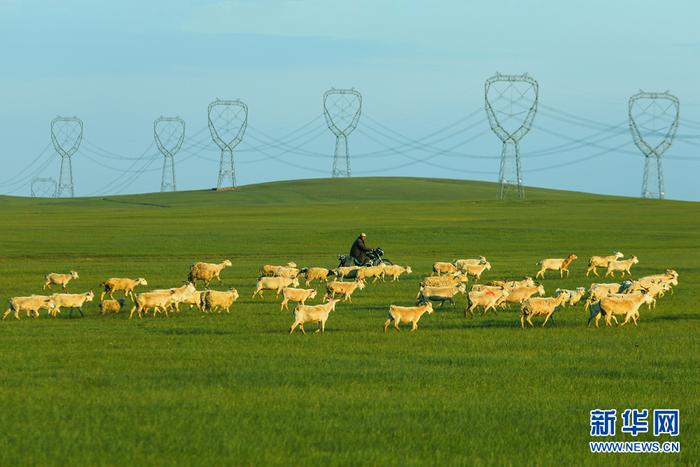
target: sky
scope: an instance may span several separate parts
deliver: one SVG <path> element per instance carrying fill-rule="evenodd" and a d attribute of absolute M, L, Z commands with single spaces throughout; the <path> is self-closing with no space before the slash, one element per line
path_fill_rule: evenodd
<path fill-rule="evenodd" d="M 676 139 L 663 158 L 667 198 L 700 201 L 700 188 L 694 179 L 700 168 L 700 31 L 697 27 L 700 3 L 693 1 L 501 1 L 475 2 L 247 0 L 214 1 L 152 0 L 148 2 L 0 0 L 0 181 L 0 193 L 28 196 L 34 178 L 59 178 L 60 159 L 50 144 L 50 121 L 57 116 L 78 116 L 84 123 L 83 142 L 72 159 L 75 196 L 160 191 L 163 158 L 154 145 L 153 121 L 160 116 L 180 116 L 186 123 L 185 141 L 175 158 L 178 191 L 216 186 L 220 154 L 207 129 L 207 106 L 215 99 L 242 99 L 248 107 L 248 128 L 235 152 L 237 184 L 330 176 L 336 137 L 324 126 L 322 96 L 330 88 L 354 88 L 362 94 L 362 113 L 356 130 L 348 138 L 353 176 L 420 176 L 497 181 L 501 142 L 491 130 L 484 109 L 484 83 L 492 74 L 528 74 L 539 83 L 539 105 L 530 131 L 520 141 L 525 185 L 639 197 L 644 160 L 627 127 L 628 98 L 639 91 L 669 91 L 680 99 L 680 124 Z"/>

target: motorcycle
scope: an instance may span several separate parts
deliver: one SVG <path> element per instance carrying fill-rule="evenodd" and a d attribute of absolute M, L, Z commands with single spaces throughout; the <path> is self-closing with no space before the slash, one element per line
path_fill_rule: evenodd
<path fill-rule="evenodd" d="M 339 262 L 338 267 L 345 266 L 376 266 L 381 264 L 388 265 L 393 265 L 394 263 L 390 260 L 388 258 L 384 258 L 384 252 L 382 248 L 378 247 L 377 248 L 370 250 L 366 253 L 367 259 L 363 264 L 358 264 L 354 261 L 347 255 L 338 255 Z"/>

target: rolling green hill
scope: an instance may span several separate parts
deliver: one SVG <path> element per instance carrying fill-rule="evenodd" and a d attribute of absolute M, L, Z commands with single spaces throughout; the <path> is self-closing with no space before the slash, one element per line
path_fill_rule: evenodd
<path fill-rule="evenodd" d="M 698 462 L 700 360 L 698 299 L 700 203 L 642 200 L 529 188 L 526 201 L 497 201 L 495 184 L 415 178 L 359 178 L 268 183 L 220 193 L 209 191 L 75 199 L 33 199 L 0 197 L 3 221 L 0 233 L 0 298 L 41 292 L 44 274 L 76 269 L 81 276 L 69 285 L 70 291 L 98 290 L 99 282 L 109 277 L 147 277 L 150 289 L 181 285 L 193 261 L 233 260 L 217 290 L 235 286 L 242 294 L 229 315 L 205 315 L 186 310 L 173 317 L 127 321 L 125 314 L 104 318 L 97 315 L 97 301 L 88 305 L 86 318 L 28 319 L 0 321 L 5 360 L 0 368 L 1 459 L 4 465 L 27 464 L 325 464 L 565 464 Z M 482 281 L 534 275 L 538 259 L 578 254 L 569 278 L 560 279 L 550 272 L 543 282 L 547 292 L 611 280 L 584 277 L 587 258 L 619 250 L 641 261 L 632 269 L 635 277 L 674 268 L 681 274 L 675 293 L 661 298 L 655 310 L 642 309 L 639 327 L 588 329 L 583 306 L 558 310 L 553 327 L 520 330 L 516 309 L 469 320 L 464 317 L 464 298 L 422 319 L 417 333 L 380 332 L 389 304 L 413 304 L 421 276 L 427 275 L 434 261 L 485 255 L 494 267 L 483 276 Z M 414 273 L 398 282 L 371 284 L 331 314 L 325 335 L 286 335 L 293 319 L 268 292 L 264 300 L 250 300 L 260 265 L 295 261 L 301 266 L 332 266 L 360 231 L 367 232 L 369 246 L 381 246 L 395 263 L 412 265 Z M 673 455 L 590 455 L 589 410 L 596 408 L 680 408 L 682 453 Z M 632 440 L 627 434 L 613 440 Z"/>

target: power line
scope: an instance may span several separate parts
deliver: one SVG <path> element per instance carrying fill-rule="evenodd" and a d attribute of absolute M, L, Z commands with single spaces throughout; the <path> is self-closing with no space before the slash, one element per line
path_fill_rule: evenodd
<path fill-rule="evenodd" d="M 451 147 L 446 148 L 441 152 L 436 152 L 424 158 L 418 158 L 410 156 L 408 153 L 388 147 L 388 150 L 392 151 L 397 156 L 403 157 L 413 161 L 396 167 L 397 168 L 403 168 L 420 163 L 426 163 L 426 162 L 441 156 L 452 151 L 458 147 L 486 134 L 489 130 L 484 130 L 483 132 L 476 134 L 466 140 L 462 141 Z M 369 139 L 381 145 L 385 145 L 386 144 L 359 128 L 356 130 Z M 474 170 L 469 172 L 475 172 Z"/>
<path fill-rule="evenodd" d="M 566 167 L 578 164 L 582 162 L 588 161 L 619 150 L 624 147 L 630 144 L 626 142 L 616 147 L 610 148 L 606 148 L 601 151 L 585 157 L 574 160 L 552 165 L 543 167 L 535 168 L 525 170 L 523 171 L 527 173 L 540 172 L 560 168 Z"/>
<path fill-rule="evenodd" d="M 125 174 L 135 173 L 140 172 L 137 170 L 123 169 L 106 164 L 98 160 L 94 159 L 86 154 L 82 154 L 82 157 L 88 160 L 101 167 L 118 173 Z M 138 161 L 151 160 L 151 159 L 156 160 L 158 156 L 151 156 L 140 159 L 132 159 L 138 162 Z M 160 170 L 159 168 L 155 168 L 150 171 L 155 171 Z"/>
<path fill-rule="evenodd" d="M 459 130 L 437 140 L 428 142 L 427 141 L 438 135 L 458 126 L 463 123 L 468 121 L 483 111 L 483 107 L 479 107 L 458 120 L 417 139 L 411 138 L 383 124 L 369 115 L 365 114 L 365 118 L 377 126 L 390 133 L 392 133 L 401 139 L 388 136 L 391 139 L 402 144 L 392 149 L 399 149 L 405 146 L 414 148 L 419 147 L 423 148 L 445 140 L 471 129 L 481 124 L 481 121 L 471 125 L 466 128 Z M 405 139 L 405 142 L 400 141 Z"/>
<path fill-rule="evenodd" d="M 314 128 L 315 133 L 303 142 L 295 145 L 292 145 L 288 143 L 275 145 L 265 145 L 266 141 L 255 135 L 256 132 L 262 134 L 263 134 L 260 130 L 255 130 L 249 135 L 251 140 L 261 143 L 263 143 L 256 146 L 251 145 L 248 143 L 244 143 L 244 149 L 240 150 L 246 152 L 255 153 L 272 149 L 280 149 L 280 154 L 284 153 L 313 158 L 320 158 L 327 159 L 330 155 L 313 151 L 305 150 L 304 146 L 317 139 L 322 136 L 327 134 L 327 127 Z M 308 131 L 305 136 L 309 134 Z"/>
<path fill-rule="evenodd" d="M 124 184 L 122 186 L 116 193 L 117 194 L 121 194 L 130 186 L 142 175 L 147 171 L 151 164 L 152 164 L 156 161 L 154 160 L 150 160 L 152 161 L 148 161 L 146 165 L 144 166 L 142 171 L 131 178 L 131 180 Z"/>
<path fill-rule="evenodd" d="M 471 125 L 432 141 L 428 143 L 420 143 L 424 138 L 404 142 L 371 125 L 364 124 L 361 126 L 387 139 L 401 143 L 396 146 L 383 145 L 386 149 L 381 150 L 368 153 L 364 153 L 359 156 L 364 157 L 382 157 L 388 154 L 392 155 L 404 152 L 404 148 L 408 150 L 415 150 L 431 154 L 437 154 L 443 156 L 451 156 L 463 158 L 486 159 L 491 159 L 495 156 L 489 156 L 473 154 L 461 152 L 453 152 L 440 147 L 432 147 L 433 144 L 445 141 L 470 130 L 483 125 L 483 121 L 477 121 Z M 452 146 L 452 148 L 457 148 L 474 139 L 470 137 Z M 482 132 L 480 135 L 486 134 L 488 132 Z"/>
<path fill-rule="evenodd" d="M 35 176 L 23 176 L 24 173 L 31 169 L 32 166 L 40 161 L 45 155 L 49 149 L 52 145 L 52 142 L 49 141 L 47 144 L 34 159 L 33 159 L 16 174 L 11 178 L 1 182 L 0 183 L 1 186 L 13 186 L 17 184 L 25 181 L 29 178 L 33 178 Z M 49 158 L 53 158 L 50 155 Z"/>
<path fill-rule="evenodd" d="M 296 141 L 312 133 L 317 132 L 319 137 L 326 129 L 325 125 L 321 124 L 299 134 L 298 133 L 318 120 L 322 116 L 320 115 L 309 121 L 280 138 L 275 138 L 254 127 L 248 126 L 249 129 L 262 135 L 272 141 L 271 143 L 259 137 L 253 139 L 262 143 L 258 146 L 249 145 L 248 149 L 242 149 L 236 151 L 238 152 L 254 152 L 260 149 L 264 150 L 271 147 L 284 146 L 289 146 L 291 142 Z M 185 150 L 195 147 L 199 149 L 215 150 L 212 146 L 212 140 L 207 140 L 191 141 L 184 145 Z M 292 136 L 293 138 L 283 141 Z"/>
<path fill-rule="evenodd" d="M 585 127 L 594 127 L 594 129 L 598 129 L 604 131 L 615 131 L 622 126 L 626 126 L 627 121 L 625 120 L 618 124 L 611 124 L 606 122 L 602 122 L 567 112 L 545 104 L 540 103 L 540 108 L 545 110 L 541 114 L 550 116 L 551 118 L 558 118 L 562 121 Z M 551 117 L 551 114 L 559 114 L 560 117 Z"/>
<path fill-rule="evenodd" d="M 25 178 L 20 180 L 16 183 L 10 184 L 6 184 L 6 186 L 16 186 L 16 188 L 12 190 L 5 192 L 5 194 L 13 194 L 18 192 L 26 188 L 28 183 L 35 177 L 42 175 L 44 171 L 52 162 L 52 158 L 48 158 L 46 161 Z"/>
<path fill-rule="evenodd" d="M 152 141 L 149 145 L 144 151 L 139 158 L 135 160 L 125 169 L 119 171 L 120 175 L 117 176 L 110 182 L 100 190 L 95 191 L 88 194 L 87 196 L 92 196 L 97 195 L 101 192 L 108 193 L 120 183 L 125 176 L 132 172 L 134 168 L 139 162 L 143 162 L 144 160 L 152 162 L 158 159 L 155 157 L 150 157 L 146 156 L 146 153 L 152 150 L 155 145 L 155 141 Z M 135 171 L 135 173 L 139 171 Z"/>
<path fill-rule="evenodd" d="M 101 148 L 90 141 L 84 137 L 83 142 L 86 144 L 80 148 L 80 152 L 82 153 L 86 152 L 94 156 L 99 157 L 104 159 L 117 160 L 140 160 L 142 156 L 130 156 L 109 151 Z M 155 152 L 151 155 L 155 156 L 159 156 L 159 152 Z M 149 148 L 153 147 L 155 143 L 150 143 Z"/>

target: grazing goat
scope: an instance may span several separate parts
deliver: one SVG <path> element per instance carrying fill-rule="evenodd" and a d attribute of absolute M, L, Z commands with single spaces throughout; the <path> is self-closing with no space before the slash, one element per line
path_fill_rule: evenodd
<path fill-rule="evenodd" d="M 203 293 L 203 307 L 205 311 L 207 310 L 213 312 L 218 308 L 220 313 L 224 310 L 228 313 L 230 313 L 230 307 L 239 297 L 239 292 L 234 288 L 232 288 L 227 291 L 222 291 L 208 290 Z"/>
<path fill-rule="evenodd" d="M 555 290 L 554 295 L 555 296 L 562 294 L 567 294 L 568 298 L 563 302 L 563 305 L 576 306 L 586 293 L 585 287 L 579 287 L 575 289 L 561 289 L 559 288 Z"/>
<path fill-rule="evenodd" d="M 323 299 L 334 298 L 336 294 L 338 294 L 343 296 L 344 301 L 352 302 L 351 297 L 355 290 L 362 290 L 365 286 L 365 282 L 358 278 L 357 280 L 350 282 L 333 281 L 328 283 L 326 287 L 326 293 Z"/>
<path fill-rule="evenodd" d="M 447 300 L 454 306 L 455 305 L 454 296 L 460 293 L 464 294 L 466 290 L 466 286 L 461 283 L 455 286 L 441 287 L 421 287 L 416 298 L 417 298 L 417 304 L 422 304 L 428 302 L 438 301 L 441 302 L 441 308 Z"/>
<path fill-rule="evenodd" d="M 273 277 L 277 277 L 296 278 L 300 275 L 301 271 L 299 268 L 293 267 L 288 267 L 284 266 L 279 268 L 274 272 Z"/>
<path fill-rule="evenodd" d="M 147 313 L 149 309 L 154 309 L 154 317 L 159 311 L 164 311 L 167 317 L 169 317 L 169 307 L 172 302 L 172 291 L 165 291 L 163 292 L 145 292 L 135 295 L 134 305 L 130 312 L 129 319 L 132 319 L 135 312 L 136 312 L 140 320 L 142 317 L 142 313 Z"/>
<path fill-rule="evenodd" d="M 638 283 L 644 287 L 648 287 L 653 284 L 657 284 L 662 283 L 667 284 L 673 294 L 672 286 L 678 286 L 678 273 L 674 270 L 668 269 L 665 273 L 642 277 L 636 281 Z"/>
<path fill-rule="evenodd" d="M 129 297 L 134 300 L 133 290 L 140 285 L 146 286 L 147 282 L 145 278 L 132 279 L 128 278 L 111 278 L 99 284 L 103 290 L 100 296 L 100 300 L 102 301 L 106 293 L 109 294 L 110 298 L 114 300 L 113 292 L 122 291 L 126 297 Z"/>
<path fill-rule="evenodd" d="M 277 270 L 285 267 L 292 268 L 296 268 L 297 264 L 293 262 L 290 262 L 285 265 L 273 265 L 267 264 L 262 266 L 260 270 L 260 275 L 265 276 L 274 276 Z"/>
<path fill-rule="evenodd" d="M 497 286 L 508 289 L 513 289 L 521 287 L 533 287 L 537 285 L 531 277 L 527 276 L 520 280 L 514 280 L 506 281 L 496 280 L 488 282 L 488 285 Z"/>
<path fill-rule="evenodd" d="M 483 256 L 478 257 L 480 258 L 474 259 L 461 259 L 453 260 L 453 263 L 456 268 L 464 272 L 467 266 L 477 266 L 481 264 L 487 263 L 487 259 Z"/>
<path fill-rule="evenodd" d="M 596 276 L 598 276 L 597 269 L 595 268 L 600 267 L 607 268 L 610 262 L 618 260 L 625 256 L 621 252 L 617 252 L 612 255 L 606 256 L 592 256 L 589 261 L 588 268 L 586 272 L 587 277 L 591 271 Z"/>
<path fill-rule="evenodd" d="M 106 300 L 102 300 L 99 305 L 100 313 L 102 315 L 107 315 L 111 313 L 117 314 L 123 309 L 125 302 L 125 298 L 120 298 L 117 300 L 110 299 Z"/>
<path fill-rule="evenodd" d="M 204 297 L 206 290 L 201 291 L 195 290 L 193 291 L 189 291 L 181 296 L 180 300 L 177 300 L 179 304 L 188 305 L 191 311 L 193 307 L 198 309 L 200 312 L 203 311 L 203 303 Z"/>
<path fill-rule="evenodd" d="M 588 297 L 584 309 L 588 311 L 592 303 L 599 301 L 609 295 L 613 294 L 622 293 L 626 287 L 621 284 L 617 283 L 612 283 L 602 284 L 592 283 L 590 287 L 588 293 Z"/>
<path fill-rule="evenodd" d="M 483 289 L 474 290 L 474 286 L 467 296 L 467 306 L 465 309 L 465 317 L 474 317 L 474 310 L 480 306 L 484 308 L 482 316 L 486 314 L 490 308 L 496 313 L 496 307 L 504 303 L 510 293 L 509 289 L 495 288 L 491 288 L 485 285 Z"/>
<path fill-rule="evenodd" d="M 336 305 L 339 301 L 339 299 L 330 298 L 326 303 L 318 305 L 297 305 L 294 311 L 294 316 L 295 320 L 292 325 L 289 334 L 291 335 L 297 326 L 301 329 L 302 333 L 306 335 L 303 325 L 306 323 L 318 323 L 319 327 L 315 332 L 325 332 L 325 325 L 331 311 L 334 311 Z"/>
<path fill-rule="evenodd" d="M 170 303 L 168 306 L 170 310 L 179 312 L 179 304 L 184 303 L 189 304 L 191 309 L 193 305 L 197 306 L 200 295 L 191 282 L 188 282 L 179 287 L 166 289 L 158 289 L 150 291 L 153 293 L 171 293 L 171 298 Z"/>
<path fill-rule="evenodd" d="M 384 282 L 384 265 L 378 265 L 374 266 L 368 266 L 358 269 L 356 275 L 356 279 L 366 281 L 367 279 L 374 278 L 373 283 L 380 279 Z"/>
<path fill-rule="evenodd" d="M 473 276 L 478 281 L 485 270 L 491 270 L 491 265 L 488 261 L 475 265 L 469 265 L 465 267 L 463 271 L 468 276 Z"/>
<path fill-rule="evenodd" d="M 621 272 L 621 277 L 624 277 L 626 273 L 631 276 L 630 270 L 633 265 L 639 263 L 638 257 L 634 256 L 633 257 L 625 260 L 620 260 L 610 261 L 606 272 L 605 277 L 612 276 L 614 277 L 614 272 L 619 271 Z"/>
<path fill-rule="evenodd" d="M 3 314 L 2 319 L 4 320 L 10 313 L 14 312 L 15 319 L 19 320 L 19 311 L 26 311 L 27 317 L 38 318 L 40 310 L 45 309 L 48 311 L 50 316 L 53 316 L 52 311 L 55 307 L 55 304 L 52 297 L 39 295 L 31 295 L 33 296 L 15 297 L 9 299 L 9 309 Z"/>
<path fill-rule="evenodd" d="M 559 305 L 560 306 L 566 299 L 568 294 L 561 294 L 556 297 L 533 297 L 523 302 L 521 306 L 521 315 L 520 319 L 521 327 L 524 328 L 525 319 L 527 319 L 528 324 L 532 327 L 534 326 L 531 320 L 533 316 L 545 316 L 545 319 L 542 325 L 544 327 Z"/>
<path fill-rule="evenodd" d="M 347 278 L 352 279 L 356 278 L 357 272 L 361 267 L 359 266 L 342 266 L 333 270 L 334 275 L 341 279 L 341 280 Z"/>
<path fill-rule="evenodd" d="M 617 323 L 616 315 L 625 315 L 624 325 L 632 319 L 636 326 L 639 315 L 639 309 L 643 303 L 651 304 L 655 298 L 644 291 L 630 294 L 616 294 L 606 297 L 594 304 L 591 308 L 588 324 L 595 318 L 595 326 L 599 328 L 599 320 L 602 314 L 605 318 L 606 326 L 612 326 L 612 319 Z"/>
<path fill-rule="evenodd" d="M 285 309 L 288 310 L 288 303 L 289 301 L 301 303 L 302 305 L 305 304 L 305 301 L 316 297 L 317 293 L 316 289 L 302 289 L 286 287 L 282 290 L 283 300 L 281 304 L 281 310 Z"/>
<path fill-rule="evenodd" d="M 94 298 L 94 294 L 92 290 L 90 292 L 79 294 L 57 293 L 52 295 L 51 297 L 56 307 L 50 312 L 55 319 L 57 313 L 60 313 L 60 307 L 70 308 L 69 318 L 72 314 L 73 309 L 78 309 L 82 318 L 83 315 L 82 306 L 87 302 L 91 302 Z"/>
<path fill-rule="evenodd" d="M 495 285 L 479 284 L 475 284 L 471 287 L 470 291 L 473 292 L 480 292 L 489 290 L 495 292 L 499 292 L 503 290 L 508 290 L 508 291 L 512 290 L 512 288 L 508 288 L 501 286 Z"/>
<path fill-rule="evenodd" d="M 218 264 L 207 263 L 203 262 L 198 262 L 192 265 L 188 277 L 188 281 L 196 285 L 197 281 L 203 281 L 205 287 L 208 287 L 210 282 L 215 278 L 221 283 L 220 272 L 226 267 L 232 266 L 231 260 L 226 259 Z"/>
<path fill-rule="evenodd" d="M 275 290 L 278 297 L 284 288 L 289 286 L 296 287 L 300 286 L 298 278 L 278 277 L 260 277 L 257 281 L 256 288 L 252 296 L 253 300 L 258 295 L 263 299 L 263 290 Z"/>
<path fill-rule="evenodd" d="M 637 281 L 635 281 L 623 292 L 627 294 L 638 293 L 645 293 L 653 297 L 653 301 L 648 304 L 648 308 L 651 309 L 656 307 L 656 298 L 664 296 L 665 292 L 672 290 L 670 284 L 664 282 L 656 283 L 652 283 L 645 287 Z"/>
<path fill-rule="evenodd" d="M 546 293 L 542 284 L 535 286 L 530 286 L 518 287 L 509 289 L 509 294 L 505 299 L 504 303 L 511 303 L 520 304 L 531 297 L 536 294 L 542 296 Z"/>
<path fill-rule="evenodd" d="M 545 271 L 550 270 L 558 270 L 560 273 L 560 277 L 564 278 L 562 277 L 565 270 L 568 276 L 570 272 L 568 268 L 571 263 L 578 258 L 575 254 L 571 254 L 565 258 L 558 258 L 544 259 L 537 263 L 542 268 L 536 273 L 536 278 L 544 278 Z"/>
<path fill-rule="evenodd" d="M 302 271 L 303 274 L 306 280 L 306 285 L 309 286 L 314 280 L 325 281 L 327 282 L 330 276 L 334 275 L 333 271 L 325 268 L 319 267 L 313 267 Z"/>
<path fill-rule="evenodd" d="M 424 313 L 432 314 L 433 310 L 432 302 L 428 302 L 421 305 L 410 307 L 390 305 L 388 316 L 383 328 L 385 333 L 391 323 L 394 322 L 394 328 L 400 332 L 399 323 L 412 323 L 411 333 L 418 328 L 417 324 Z"/>
<path fill-rule="evenodd" d="M 68 274 L 50 273 L 45 276 L 45 283 L 43 287 L 43 291 L 47 288 L 51 289 L 53 285 L 60 285 L 64 291 L 67 289 L 67 285 L 71 280 L 80 278 L 76 271 L 70 271 Z"/>
<path fill-rule="evenodd" d="M 390 265 L 386 265 L 383 269 L 383 276 L 391 276 L 393 281 L 397 281 L 400 275 L 405 273 L 406 274 L 412 274 L 412 270 L 410 266 Z"/>
<path fill-rule="evenodd" d="M 457 267 L 452 263 L 446 262 L 434 262 L 432 269 L 435 274 L 439 276 L 443 274 L 453 274 L 459 271 Z"/>
<path fill-rule="evenodd" d="M 438 276 L 430 276 L 424 277 L 420 284 L 421 286 L 426 287 L 445 287 L 450 286 L 454 287 L 460 284 L 466 283 L 468 280 L 468 276 L 464 274 L 460 273 L 456 273 L 452 275 Z"/>

